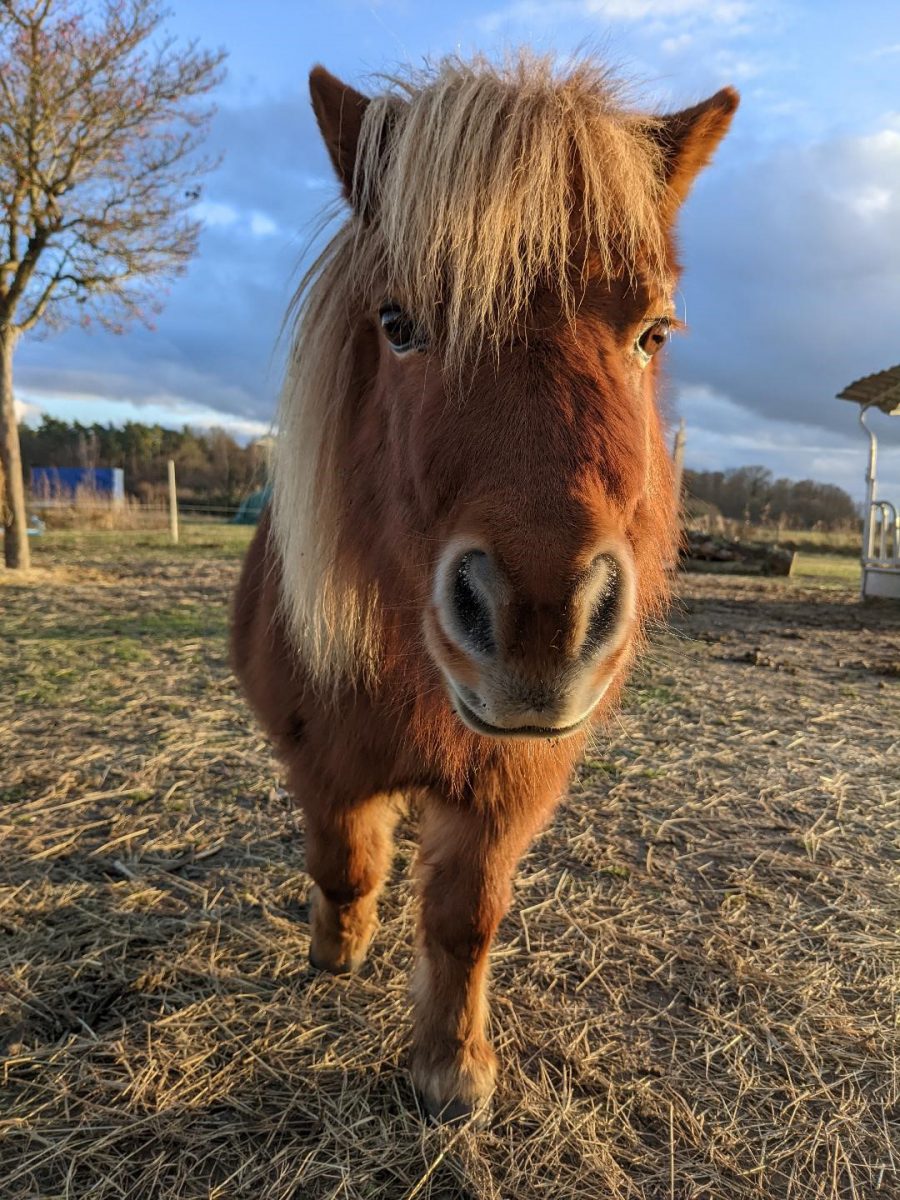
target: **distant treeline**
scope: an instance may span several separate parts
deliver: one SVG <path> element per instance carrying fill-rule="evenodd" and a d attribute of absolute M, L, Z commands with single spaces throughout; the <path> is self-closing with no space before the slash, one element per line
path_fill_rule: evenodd
<path fill-rule="evenodd" d="M 44 415 L 38 428 L 20 425 L 21 448 L 27 486 L 31 466 L 123 467 L 126 493 L 146 502 L 165 496 L 168 459 L 174 459 L 180 497 L 203 500 L 207 504 L 236 505 L 246 495 L 266 481 L 266 452 L 260 444 L 242 446 L 221 428 L 200 433 L 188 427 L 176 430 L 130 421 L 121 426 L 71 423 Z"/>
<path fill-rule="evenodd" d="M 123 467 L 126 492 L 145 501 L 165 496 L 167 459 L 175 460 L 180 495 L 213 504 L 234 505 L 266 480 L 266 450 L 260 443 L 242 446 L 221 428 L 199 433 L 187 427 L 178 431 L 130 421 L 122 426 L 70 423 L 45 415 L 39 427 L 20 426 L 21 447 L 27 482 L 31 466 Z M 748 466 L 726 471 L 685 471 L 685 487 L 693 509 L 753 523 L 779 524 L 796 529 L 856 529 L 859 519 L 856 505 L 844 490 L 831 484 L 774 478 L 763 466 Z"/>
<path fill-rule="evenodd" d="M 685 486 L 691 508 L 757 524 L 771 524 L 799 530 L 823 529 L 828 530 L 849 530 L 858 528 L 860 519 L 857 507 L 850 495 L 838 486 L 807 480 L 775 479 L 770 471 L 762 466 L 747 466 L 726 471 L 684 471 Z"/>

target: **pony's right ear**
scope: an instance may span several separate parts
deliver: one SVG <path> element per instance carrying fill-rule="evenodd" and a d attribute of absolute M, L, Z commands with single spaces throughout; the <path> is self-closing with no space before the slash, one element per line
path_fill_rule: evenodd
<path fill-rule="evenodd" d="M 727 132 L 739 103 L 739 94 L 733 87 L 725 87 L 706 100 L 690 108 L 661 117 L 651 132 L 662 152 L 664 173 L 671 209 L 675 209 L 683 202 L 696 176 L 709 162 L 719 143 Z"/>
<path fill-rule="evenodd" d="M 362 121 L 369 99 L 331 74 L 324 67 L 317 65 L 312 69 L 309 79 L 311 101 L 320 131 L 347 199 L 352 197 L 355 164 Z"/>

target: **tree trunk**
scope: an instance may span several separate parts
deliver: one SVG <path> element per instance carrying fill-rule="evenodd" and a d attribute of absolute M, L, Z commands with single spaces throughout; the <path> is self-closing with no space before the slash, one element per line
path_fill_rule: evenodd
<path fill-rule="evenodd" d="M 16 335 L 7 330 L 0 333 L 0 462 L 4 483 L 2 503 L 5 532 L 4 544 L 5 560 L 7 568 L 29 569 L 30 564 L 30 548 L 28 542 L 24 486 L 18 429 L 15 412 L 12 366 Z"/>

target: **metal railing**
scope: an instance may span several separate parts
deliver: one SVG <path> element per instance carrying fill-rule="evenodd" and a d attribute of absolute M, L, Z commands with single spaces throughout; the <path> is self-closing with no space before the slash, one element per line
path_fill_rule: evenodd
<path fill-rule="evenodd" d="M 895 505 L 885 500 L 873 500 L 869 506 L 869 518 L 866 523 L 867 539 L 865 550 L 865 565 L 887 567 L 900 567 L 900 521 Z"/>

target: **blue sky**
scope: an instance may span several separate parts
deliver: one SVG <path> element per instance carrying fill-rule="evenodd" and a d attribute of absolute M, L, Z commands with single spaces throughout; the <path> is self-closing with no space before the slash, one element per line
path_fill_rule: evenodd
<path fill-rule="evenodd" d="M 312 220 L 337 191 L 308 107 L 306 77 L 317 60 L 364 90 L 375 72 L 449 52 L 496 51 L 522 44 L 563 53 L 586 45 L 620 66 L 656 110 L 680 108 L 731 82 L 742 91 L 742 108 L 712 168 L 700 179 L 682 214 L 680 229 L 685 272 L 680 298 L 690 330 L 667 350 L 669 408 L 688 420 L 688 465 L 710 469 L 762 462 L 778 474 L 830 480 L 861 496 L 865 448 L 854 408 L 833 398 L 852 379 L 900 361 L 900 5 L 880 3 L 759 3 L 747 0 L 522 0 L 440 3 L 277 0 L 174 0 L 169 26 L 175 34 L 229 50 L 229 71 L 211 137 L 225 162 L 207 184 L 200 212 L 206 222 L 199 257 L 172 289 L 155 332 L 134 329 L 122 337 L 74 330 L 23 345 L 17 357 L 17 391 L 29 420 L 43 411 L 81 420 L 157 420 L 165 424 L 222 425 L 245 437 L 265 430 L 272 416 L 282 363 L 277 337 L 281 318 L 301 263 Z M 885 489 L 900 496 L 900 419 L 873 418 L 883 436 Z"/>

